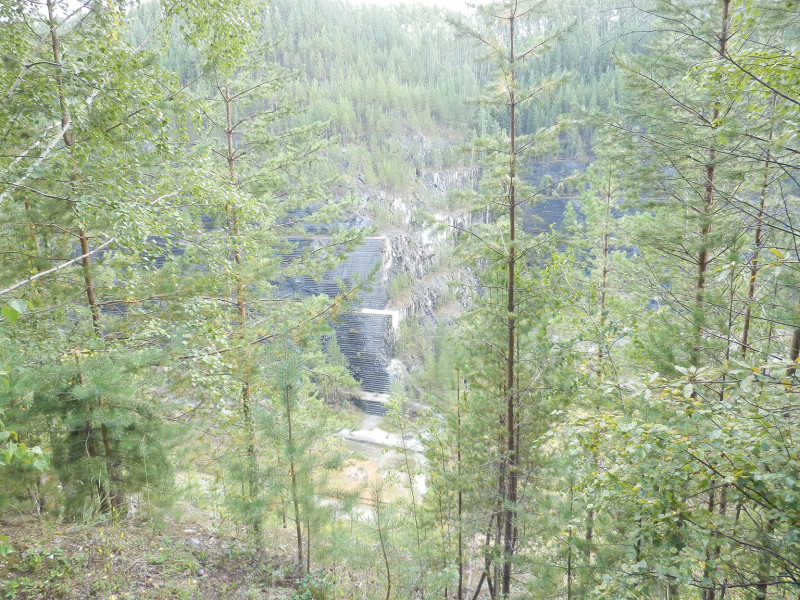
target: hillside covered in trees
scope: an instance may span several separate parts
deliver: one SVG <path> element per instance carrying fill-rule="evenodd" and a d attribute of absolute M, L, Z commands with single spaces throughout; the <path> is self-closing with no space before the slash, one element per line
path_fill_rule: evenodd
<path fill-rule="evenodd" d="M 423 4 L 348 3 L 341 0 L 147 0 L 0 0 L 0 310 L 0 594 L 5 598 L 254 598 L 779 600 L 800 597 L 800 254 L 799 250 L 800 5 L 793 0 L 495 1 L 454 12 Z M 374 354 L 392 393 L 370 393 L 357 365 Z"/>

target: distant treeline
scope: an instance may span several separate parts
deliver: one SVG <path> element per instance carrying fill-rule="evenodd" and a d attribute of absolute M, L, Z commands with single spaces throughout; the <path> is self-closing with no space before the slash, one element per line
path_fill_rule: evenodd
<path fill-rule="evenodd" d="M 369 184 L 396 190 L 406 189 L 417 169 L 454 167 L 470 159 L 459 151 L 460 144 L 476 136 L 497 133 L 506 127 L 502 110 L 478 102 L 479 91 L 491 78 L 492 68 L 472 42 L 450 23 L 459 16 L 437 7 L 410 5 L 387 7 L 348 4 L 339 0 L 275 1 L 261 15 L 265 58 L 297 72 L 299 78 L 285 82 L 288 95 L 307 110 L 292 121 L 296 126 L 325 121 L 323 135 L 338 142 L 340 152 L 330 152 L 341 170 Z M 521 112 L 519 125 L 524 134 L 566 119 L 573 124 L 561 133 L 563 156 L 584 157 L 593 129 L 577 117 L 583 110 L 606 110 L 618 99 L 622 89 L 612 56 L 616 48 L 638 44 L 643 34 L 630 34 L 631 30 L 647 31 L 646 23 L 630 23 L 631 16 L 613 7 L 613 0 L 566 1 L 542 16 L 540 31 L 561 31 L 552 49 L 539 62 L 531 62 L 519 75 L 523 88 L 540 76 L 555 73 L 569 74 L 568 83 L 555 90 L 549 102 L 533 103 Z M 197 51 L 183 44 L 177 23 L 170 38 L 165 67 L 179 75 L 182 82 L 203 86 L 202 67 Z M 157 12 L 154 4 L 144 4 L 135 15 L 142 27 L 133 27 L 133 36 L 143 38 Z M 641 22 L 643 13 L 634 13 Z"/>

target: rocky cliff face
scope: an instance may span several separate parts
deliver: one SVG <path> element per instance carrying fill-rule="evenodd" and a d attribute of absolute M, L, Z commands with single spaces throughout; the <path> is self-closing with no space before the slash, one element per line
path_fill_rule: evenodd
<path fill-rule="evenodd" d="M 386 282 L 404 277 L 411 282 L 410 290 L 399 298 L 390 298 L 391 306 L 399 311 L 404 319 L 414 319 L 433 322 L 455 310 L 466 307 L 469 302 L 469 292 L 463 287 L 453 287 L 453 281 L 469 282 L 473 276 L 465 269 L 452 269 L 446 257 L 453 244 L 453 238 L 460 229 L 465 229 L 477 222 L 486 222 L 488 215 L 463 212 L 435 211 L 428 212 L 428 218 L 419 217 L 424 208 L 419 193 L 403 197 L 387 198 L 394 224 L 400 225 L 387 233 L 386 256 L 383 273 Z M 438 196 L 442 198 L 452 190 L 474 189 L 480 179 L 480 170 L 476 167 L 467 167 L 460 169 L 450 169 L 439 171 L 428 170 L 418 174 L 419 186 L 429 202 Z"/>
<path fill-rule="evenodd" d="M 475 166 L 470 167 L 446 169 L 444 170 L 435 170 L 425 169 L 417 171 L 417 176 L 425 186 L 438 191 L 442 193 L 446 193 L 453 189 L 461 189 L 474 188 L 478 183 L 481 173 L 479 168 Z"/>
<path fill-rule="evenodd" d="M 416 191 L 405 196 L 395 195 L 379 190 L 360 189 L 360 209 L 354 217 L 364 224 L 371 220 L 379 225 L 379 235 L 368 238 L 347 260 L 317 281 L 304 277 L 279 283 L 282 293 L 285 297 L 324 294 L 333 297 L 340 293 L 339 282 L 348 286 L 363 280 L 378 269 L 373 283 L 359 294 L 351 312 L 343 316 L 334 326 L 337 343 L 366 394 L 362 400 L 373 402 L 375 398 L 389 393 L 393 379 L 401 377 L 406 368 L 393 358 L 401 321 L 412 319 L 432 323 L 443 317 L 459 312 L 468 304 L 470 296 L 466 287 L 453 287 L 452 280 L 469 281 L 470 273 L 464 269 L 453 269 L 444 258 L 453 242 L 454 226 L 465 228 L 478 220 L 485 220 L 486 215 L 443 213 L 423 217 L 424 209 L 438 198 L 442 205 L 442 196 L 450 190 L 476 186 L 480 174 L 475 167 L 440 171 L 427 171 L 419 175 Z M 320 243 L 321 238 L 297 240 L 296 255 L 309 244 Z M 402 293 L 390 294 L 395 280 L 404 282 Z M 284 260 L 296 258 L 293 254 Z"/>
<path fill-rule="evenodd" d="M 307 280 L 293 283 L 304 293 L 338 293 L 337 281 L 351 282 L 363 279 L 378 265 L 377 275 L 370 289 L 362 293 L 357 306 L 335 326 L 338 343 L 365 391 L 379 396 L 389 393 L 392 381 L 401 377 L 409 366 L 392 359 L 402 321 L 411 320 L 432 324 L 442 319 L 449 319 L 466 309 L 471 301 L 471 286 L 477 282 L 472 272 L 462 267 L 453 267 L 449 258 L 455 237 L 478 223 L 488 223 L 492 216 L 487 212 L 469 212 L 430 207 L 448 207 L 447 194 L 455 190 L 475 189 L 482 174 L 476 166 L 441 170 L 416 168 L 416 184 L 411 192 L 400 195 L 358 184 L 359 208 L 353 218 L 360 224 L 375 223 L 379 235 L 365 240 L 365 244 L 337 269 L 327 274 L 319 284 Z M 531 232 L 561 220 L 566 199 L 548 199 L 522 216 Z M 553 165 L 536 170 L 533 176 L 555 176 Z"/>

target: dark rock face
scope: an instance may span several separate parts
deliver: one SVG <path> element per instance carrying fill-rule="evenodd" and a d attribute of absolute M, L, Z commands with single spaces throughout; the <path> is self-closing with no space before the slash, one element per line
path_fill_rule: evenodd
<path fill-rule="evenodd" d="M 540 201 L 532 205 L 527 203 L 522 206 L 522 219 L 523 229 L 530 234 L 536 234 L 548 232 L 552 226 L 558 227 L 562 224 L 567 205 L 573 202 L 578 192 L 574 190 L 569 194 L 562 196 L 551 195 L 543 197 Z M 575 173 L 584 171 L 588 165 L 586 161 L 570 160 L 562 160 L 560 161 L 537 161 L 530 164 L 528 172 L 524 176 L 526 180 L 536 186 L 544 186 L 545 181 L 558 182 Z"/>
<path fill-rule="evenodd" d="M 465 268 L 449 268 L 440 262 L 441 244 L 452 244 L 452 237 L 478 223 L 488 223 L 493 219 L 489 212 L 434 214 L 439 227 L 418 221 L 416 215 L 420 202 L 416 192 L 407 197 L 395 196 L 379 190 L 369 190 L 364 187 L 361 191 L 363 215 L 369 213 L 369 205 L 375 204 L 387 207 L 394 223 L 394 230 L 386 236 L 370 238 L 337 268 L 325 273 L 318 282 L 306 277 L 289 280 L 279 285 L 283 294 L 305 296 L 323 294 L 333 297 L 341 292 L 340 283 L 349 287 L 371 276 L 370 283 L 360 291 L 352 312 L 343 316 L 334 326 L 337 342 L 355 378 L 361 381 L 364 393 L 358 401 L 363 410 L 370 412 L 385 412 L 385 406 L 377 395 L 389 394 L 393 378 L 389 369 L 400 319 L 411 318 L 431 323 L 458 313 L 469 306 L 472 296 L 470 285 L 477 283 L 474 273 Z M 453 189 L 467 189 L 477 187 L 481 174 L 479 167 L 439 170 L 417 169 L 419 188 L 433 195 L 444 194 Z M 568 198 L 546 198 L 534 207 L 526 206 L 523 212 L 524 228 L 531 233 L 546 231 L 551 224 L 561 224 Z M 526 177 L 529 181 L 558 180 L 584 166 L 576 161 L 533 163 Z M 414 284 L 407 296 L 389 311 L 388 282 L 401 275 L 409 276 Z M 300 240 L 293 258 L 299 257 L 303 246 L 321 242 L 317 240 Z M 460 286 L 453 287 L 452 281 L 462 282 Z M 359 221 L 369 220 L 359 215 Z"/>
<path fill-rule="evenodd" d="M 281 295 L 285 297 L 306 297 L 320 294 L 324 294 L 332 298 L 341 293 L 339 282 L 347 289 L 364 280 L 375 270 L 379 270 L 370 283 L 363 285 L 357 300 L 358 308 L 382 309 L 386 307 L 387 297 L 380 273 L 384 261 L 385 249 L 385 240 L 381 238 L 366 238 L 363 244 L 335 269 L 326 272 L 318 282 L 306 276 L 288 279 L 278 284 Z M 309 247 L 314 240 L 309 239 L 293 240 L 296 246 L 292 253 L 285 256 L 284 261 L 297 260 L 301 255 L 303 250 Z"/>
<path fill-rule="evenodd" d="M 407 274 L 417 279 L 421 278 L 434 267 L 436 256 L 432 246 L 419 243 L 417 239 L 406 233 L 401 233 L 387 237 L 386 250 L 386 277 L 390 279 L 399 274 Z"/>
<path fill-rule="evenodd" d="M 343 316 L 340 323 L 334 325 L 337 341 L 343 354 L 347 357 L 352 372 L 355 378 L 361 381 L 363 390 L 370 393 L 381 394 L 389 394 L 391 386 L 391 377 L 387 369 L 393 343 L 387 343 L 387 338 L 391 339 L 392 324 L 390 316 L 381 314 L 351 313 Z"/>
<path fill-rule="evenodd" d="M 361 382 L 364 391 L 379 394 L 388 394 L 391 386 L 391 376 L 387 370 L 394 346 L 394 334 L 391 315 L 362 312 L 362 309 L 377 311 L 386 309 L 387 297 L 382 269 L 386 258 L 386 240 L 382 238 L 366 238 L 361 246 L 336 268 L 325 273 L 318 282 L 306 276 L 286 280 L 278 284 L 280 294 L 286 297 L 305 297 L 322 294 L 332 298 L 341 293 L 340 283 L 347 289 L 366 280 L 353 304 L 353 312 L 344 315 L 334 325 L 336 339 L 341 351 L 347 359 L 353 376 Z M 314 240 L 293 240 L 296 244 L 294 251 L 285 257 L 285 261 L 296 259 Z"/>
<path fill-rule="evenodd" d="M 440 244 L 453 234 L 455 226 L 466 227 L 475 222 L 487 222 L 489 214 L 470 214 L 436 215 L 436 220 L 445 227 L 441 231 L 429 223 L 417 222 L 418 197 L 414 193 L 408 197 L 394 196 L 380 190 L 370 190 L 362 185 L 360 216 L 354 218 L 360 222 L 369 221 L 362 215 L 371 213 L 370 205 L 385 206 L 390 211 L 395 230 L 386 236 L 369 238 L 337 268 L 327 272 L 317 281 L 307 277 L 292 278 L 276 284 L 283 297 L 306 297 L 323 293 L 331 298 L 341 293 L 341 285 L 347 289 L 369 278 L 369 283 L 363 286 L 353 306 L 353 311 L 341 317 L 334 327 L 337 342 L 355 378 L 361 381 L 364 393 L 359 400 L 364 411 L 384 412 L 386 407 L 379 396 L 390 393 L 393 377 L 389 369 L 394 350 L 400 318 L 412 318 L 434 322 L 448 291 L 448 282 L 455 277 L 469 282 L 471 273 L 442 272 L 438 256 Z M 420 188 L 438 196 L 452 189 L 473 188 L 481 177 L 478 166 L 437 171 L 425 169 L 416 171 Z M 413 282 L 413 289 L 401 305 L 388 309 L 387 283 L 399 275 L 409 276 Z M 293 240 L 297 247 L 283 259 L 287 262 L 298 259 L 311 246 L 324 244 L 326 240 L 319 237 Z M 466 288 L 459 288 L 449 294 L 451 304 L 465 306 L 471 296 Z"/>

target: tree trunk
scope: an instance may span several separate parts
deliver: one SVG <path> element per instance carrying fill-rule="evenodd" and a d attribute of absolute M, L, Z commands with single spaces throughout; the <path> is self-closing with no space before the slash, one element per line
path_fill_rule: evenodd
<path fill-rule="evenodd" d="M 713 516 L 715 512 L 716 496 L 715 491 L 713 488 L 714 484 L 713 479 L 710 484 L 712 488 L 709 492 L 707 507 L 709 515 Z M 713 557 L 711 555 L 711 551 L 707 549 L 703 575 L 706 580 L 711 581 L 713 575 L 711 571 L 710 563 Z M 703 600 L 716 600 L 716 591 L 712 586 L 711 588 L 705 589 L 703 595 Z"/>
<path fill-rule="evenodd" d="M 457 596 L 458 600 L 463 600 L 463 524 L 462 517 L 463 513 L 462 494 L 462 482 L 461 445 L 461 417 L 460 404 L 461 400 L 460 383 L 460 374 L 458 369 L 456 373 L 457 379 L 457 436 L 456 441 L 457 457 L 457 472 L 458 480 L 457 503 L 458 535 L 457 559 L 458 573 L 458 587 Z"/>
<path fill-rule="evenodd" d="M 61 66 L 61 54 L 60 41 L 57 35 L 53 0 L 47 0 L 48 24 L 52 49 L 53 63 L 60 68 L 55 77 L 61 115 L 61 123 L 64 130 L 62 138 L 66 148 L 72 157 L 74 140 L 67 126 L 70 121 L 60 70 Z M 91 316 L 93 333 L 99 339 L 103 339 L 100 311 L 90 266 L 91 262 L 89 242 L 89 237 L 84 228 L 80 226 L 78 234 L 83 257 L 81 261 L 86 297 Z M 106 487 L 97 481 L 101 510 L 106 515 L 116 508 L 116 496 L 113 489 L 112 482 L 117 479 L 111 458 L 112 452 L 109 432 L 106 424 L 101 424 L 101 436 L 105 454 L 106 476 L 109 482 Z M 80 368 L 80 351 L 76 349 L 75 354 L 78 371 L 79 384 L 83 385 L 83 375 Z M 93 426 L 90 415 L 87 416 L 86 431 L 87 442 L 92 436 Z M 91 448 L 87 443 L 87 450 L 91 456 L 98 456 L 92 442 Z M 72 176 L 73 182 L 75 177 L 74 172 Z M 102 406 L 102 400 L 97 405 Z"/>
<path fill-rule="evenodd" d="M 509 20 L 510 45 L 509 50 L 510 77 L 509 88 L 510 143 L 508 204 L 509 208 L 509 241 L 507 259 L 508 270 L 507 291 L 507 332 L 506 383 L 507 404 L 506 411 L 506 438 L 504 462 L 506 466 L 507 479 L 506 494 L 504 501 L 503 567 L 501 589 L 501 598 L 509 598 L 512 568 L 512 558 L 514 551 L 514 532 L 516 521 L 516 512 L 518 477 L 516 444 L 517 428 L 517 418 L 515 413 L 517 389 L 515 377 L 516 348 L 515 283 L 516 251 L 515 245 L 516 233 L 516 207 L 515 186 L 516 164 L 516 103 L 514 86 L 515 82 L 515 15 L 512 11 Z"/>
<path fill-rule="evenodd" d="M 708 251 L 708 237 L 711 232 L 711 220 L 715 203 L 715 186 L 717 151 L 712 142 L 705 170 L 705 182 L 704 203 L 700 234 L 700 249 L 697 260 L 698 269 L 695 290 L 695 330 L 696 339 L 692 354 L 692 366 L 696 367 L 700 366 L 700 353 L 702 349 L 703 308 L 706 280 L 709 262 Z M 718 53 L 722 58 L 725 54 L 727 46 L 730 0 L 722 0 L 723 9 L 720 42 Z M 719 102 L 715 101 L 712 113 L 711 127 L 715 127 L 721 113 L 721 107 Z M 696 397 L 696 392 L 692 395 Z"/>
<path fill-rule="evenodd" d="M 252 413 L 252 391 L 248 370 L 247 350 L 240 359 L 242 368 L 241 405 L 242 417 L 247 437 L 248 468 L 247 469 L 246 494 L 248 502 L 252 503 L 258 491 L 258 451 Z M 226 141 L 229 185 L 235 188 L 239 185 L 237 179 L 233 120 L 232 116 L 233 102 L 227 80 L 223 92 L 226 115 L 226 127 L 225 131 Z M 241 233 L 237 207 L 229 204 L 226 208 L 231 233 L 233 237 L 232 248 L 234 262 L 237 268 L 241 267 L 243 258 L 239 237 Z M 238 272 L 234 276 L 235 287 L 234 292 L 235 302 L 240 322 L 239 338 L 245 341 L 247 321 L 245 290 L 241 277 Z M 259 534 L 261 528 L 260 517 L 250 514 L 250 520 L 254 533 Z"/>
<path fill-rule="evenodd" d="M 787 370 L 787 376 L 791 377 L 796 374 L 798 357 L 800 357 L 800 324 L 794 330 L 793 336 L 790 348 L 790 354 L 789 356 L 791 364 Z M 800 304 L 798 307 L 798 312 L 800 312 Z"/>
<path fill-rule="evenodd" d="M 373 494 L 375 514 L 375 521 L 382 555 L 386 572 L 386 578 L 387 586 L 385 600 L 390 600 L 392 584 L 390 564 L 386 547 L 388 542 L 385 538 L 382 520 L 383 504 L 381 491 L 380 487 L 376 487 Z"/>
<path fill-rule="evenodd" d="M 311 573 L 311 529 L 310 516 L 311 512 L 306 504 L 306 573 Z"/>
<path fill-rule="evenodd" d="M 608 277 L 610 270 L 609 260 L 610 240 L 609 228 L 610 226 L 610 211 L 613 193 L 610 174 L 606 180 L 605 201 L 605 216 L 603 224 L 602 241 L 602 266 L 600 292 L 600 337 L 598 340 L 598 359 L 597 376 L 602 382 L 604 371 L 603 364 L 605 352 L 606 303 L 607 299 Z"/>
<path fill-rule="evenodd" d="M 759 559 L 759 566 L 758 570 L 759 580 L 755 587 L 754 600 L 766 600 L 769 586 L 771 561 L 771 555 L 763 551 Z M 765 531 L 765 537 L 771 534 L 774 530 L 774 519 L 771 518 L 767 520 Z M 765 546 L 769 545 L 768 540 L 765 540 Z"/>
<path fill-rule="evenodd" d="M 488 551 L 484 557 L 484 573 L 486 578 L 491 600 L 495 600 L 495 592 L 492 583 L 491 575 L 492 563 Z M 499 511 L 495 511 L 490 517 L 486 535 L 486 549 L 490 548 L 492 543 L 493 520 L 499 519 Z M 499 535 L 499 526 L 497 529 L 497 535 Z"/>
<path fill-rule="evenodd" d="M 747 357 L 752 308 L 755 297 L 756 282 L 759 266 L 759 256 L 762 243 L 762 223 L 764 216 L 765 204 L 769 186 L 769 165 L 771 158 L 771 145 L 769 145 L 766 153 L 763 179 L 760 196 L 759 208 L 756 220 L 756 228 L 754 238 L 754 253 L 750 263 L 750 273 L 747 300 L 740 350 L 743 358 Z M 768 140 L 771 144 L 773 137 L 773 130 L 771 126 L 768 136 Z M 773 93 L 772 102 L 773 111 L 777 101 L 777 95 Z"/>
<path fill-rule="evenodd" d="M 102 514 L 108 514 L 112 512 L 113 507 L 113 493 L 110 489 L 110 485 L 104 485 L 101 480 L 96 480 L 96 486 L 100 508 Z M 86 452 L 90 458 L 96 458 L 100 455 L 98 455 L 94 439 L 94 428 L 92 424 L 91 408 L 87 414 L 85 426 L 84 427 Z M 77 372 L 77 380 L 79 385 L 85 385 L 85 381 L 80 362 L 80 350 L 75 349 L 74 354 Z M 107 444 L 106 434 L 104 433 L 103 438 L 106 462 L 106 474 L 110 482 L 110 468 L 109 464 L 110 450 Z"/>
<path fill-rule="evenodd" d="M 568 529 L 567 542 L 567 600 L 572 600 L 573 596 L 573 550 L 572 529 L 571 525 Z M 574 497 L 574 492 L 572 482 L 570 482 L 569 517 L 571 520 L 572 516 Z"/>
<path fill-rule="evenodd" d="M 299 567 L 302 571 L 303 565 L 303 541 L 301 525 L 301 518 L 299 506 L 299 497 L 294 458 L 290 456 L 289 463 L 289 470 L 291 482 L 291 486 L 292 502 L 294 510 L 295 529 L 297 548 L 297 559 Z M 288 444 L 290 448 L 293 444 L 293 437 L 291 417 L 291 404 L 290 400 L 291 390 L 287 384 L 284 389 L 288 430 Z"/>

